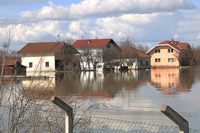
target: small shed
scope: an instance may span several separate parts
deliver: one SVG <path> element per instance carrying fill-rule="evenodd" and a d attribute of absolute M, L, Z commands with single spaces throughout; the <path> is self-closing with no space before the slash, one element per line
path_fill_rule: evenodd
<path fill-rule="evenodd" d="M 3 68 L 4 70 L 3 75 L 26 75 L 26 67 L 20 64 L 20 62 L 16 60 L 6 60 L 8 61 L 4 61 L 1 65 L 1 72 Z M 3 67 L 4 65 L 4 69 Z"/>

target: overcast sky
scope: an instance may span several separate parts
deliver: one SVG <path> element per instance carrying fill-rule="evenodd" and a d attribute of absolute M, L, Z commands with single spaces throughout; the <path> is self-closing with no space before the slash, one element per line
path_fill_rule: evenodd
<path fill-rule="evenodd" d="M 190 44 L 199 45 L 200 43 L 200 0 L 79 0 L 54 0 L 50 1 L 44 0 L 0 0 L 0 44 L 6 42 L 6 38 L 9 28 L 14 35 L 11 44 L 11 50 L 19 50 L 29 42 L 33 42 L 56 41 L 59 34 L 60 40 L 73 39 L 81 39 L 83 35 L 83 39 L 104 38 L 112 38 L 117 42 L 126 38 L 127 34 L 131 37 L 138 43 L 145 45 L 149 45 L 151 47 L 157 43 L 166 40 L 171 40 L 173 37 L 175 41 L 189 42 Z"/>

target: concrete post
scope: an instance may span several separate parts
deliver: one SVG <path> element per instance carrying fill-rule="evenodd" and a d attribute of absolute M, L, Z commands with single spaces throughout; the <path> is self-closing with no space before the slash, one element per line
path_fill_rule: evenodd
<path fill-rule="evenodd" d="M 73 109 L 68 105 L 61 100 L 55 96 L 53 96 L 52 98 L 51 96 L 51 101 L 65 111 L 66 111 L 65 120 L 65 133 L 73 133 Z"/>
<path fill-rule="evenodd" d="M 163 105 L 161 109 L 162 114 L 163 113 L 168 117 L 179 126 L 179 133 L 189 133 L 189 124 L 187 120 L 186 120 L 179 114 L 175 111 L 169 106 L 165 105 Z"/>

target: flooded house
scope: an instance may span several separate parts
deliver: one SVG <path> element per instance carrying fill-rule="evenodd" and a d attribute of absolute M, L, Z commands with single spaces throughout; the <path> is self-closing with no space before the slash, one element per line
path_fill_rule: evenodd
<path fill-rule="evenodd" d="M 80 55 L 80 64 L 81 70 L 95 70 L 96 68 L 96 64 L 99 63 L 107 63 L 112 62 L 115 57 L 121 50 L 121 48 L 117 45 L 113 39 L 82 39 L 80 40 L 76 40 L 76 42 L 72 45 L 79 51 Z"/>
<path fill-rule="evenodd" d="M 22 66 L 21 63 L 19 61 L 15 60 L 8 60 L 4 61 L 1 65 L 1 71 L 3 74 L 4 75 L 25 75 L 26 73 L 26 68 L 23 64 Z"/>
<path fill-rule="evenodd" d="M 19 49 L 18 53 L 21 53 L 22 57 L 21 59 L 22 65 L 26 66 L 27 67 L 26 72 L 27 70 L 27 75 L 32 75 L 38 72 L 41 74 L 41 72 L 50 72 L 58 70 L 65 70 L 72 69 L 77 66 L 74 63 L 75 58 L 76 60 L 76 55 L 80 53 L 71 45 L 64 42 L 32 42 L 34 43 L 29 43 L 20 50 Z"/>
<path fill-rule="evenodd" d="M 119 68 L 120 66 L 125 68 L 126 67 L 128 69 L 150 69 L 151 65 L 151 61 L 150 57 L 152 56 L 145 54 L 147 53 L 144 53 L 132 47 L 129 47 L 119 53 L 115 61 L 115 64 L 118 64 Z"/>
<path fill-rule="evenodd" d="M 157 44 L 148 51 L 147 52 L 151 57 L 151 66 L 152 68 L 168 67 L 174 67 L 185 66 L 189 66 L 193 65 L 194 61 L 193 60 L 193 54 L 194 50 L 192 50 L 190 44 L 186 42 L 173 41 L 173 40 L 171 41 L 164 41 L 160 43 Z"/>

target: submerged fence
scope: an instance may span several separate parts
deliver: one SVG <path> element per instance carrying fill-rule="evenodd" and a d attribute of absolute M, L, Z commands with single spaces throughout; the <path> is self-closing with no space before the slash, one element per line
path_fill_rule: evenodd
<path fill-rule="evenodd" d="M 96 117 L 91 115 L 75 115 L 75 118 L 73 114 L 73 109 L 58 98 L 57 97 L 53 97 L 52 96 L 51 101 L 61 108 L 66 111 L 65 126 L 65 132 L 68 133 L 200 133 L 200 131 L 189 129 L 189 125 L 187 121 L 175 111 L 170 107 L 165 105 L 162 107 L 161 112 L 162 112 L 178 125 L 179 126 L 168 126 L 152 124 L 140 123 L 136 122 L 128 121 L 113 119 L 104 118 L 100 117 Z"/>

